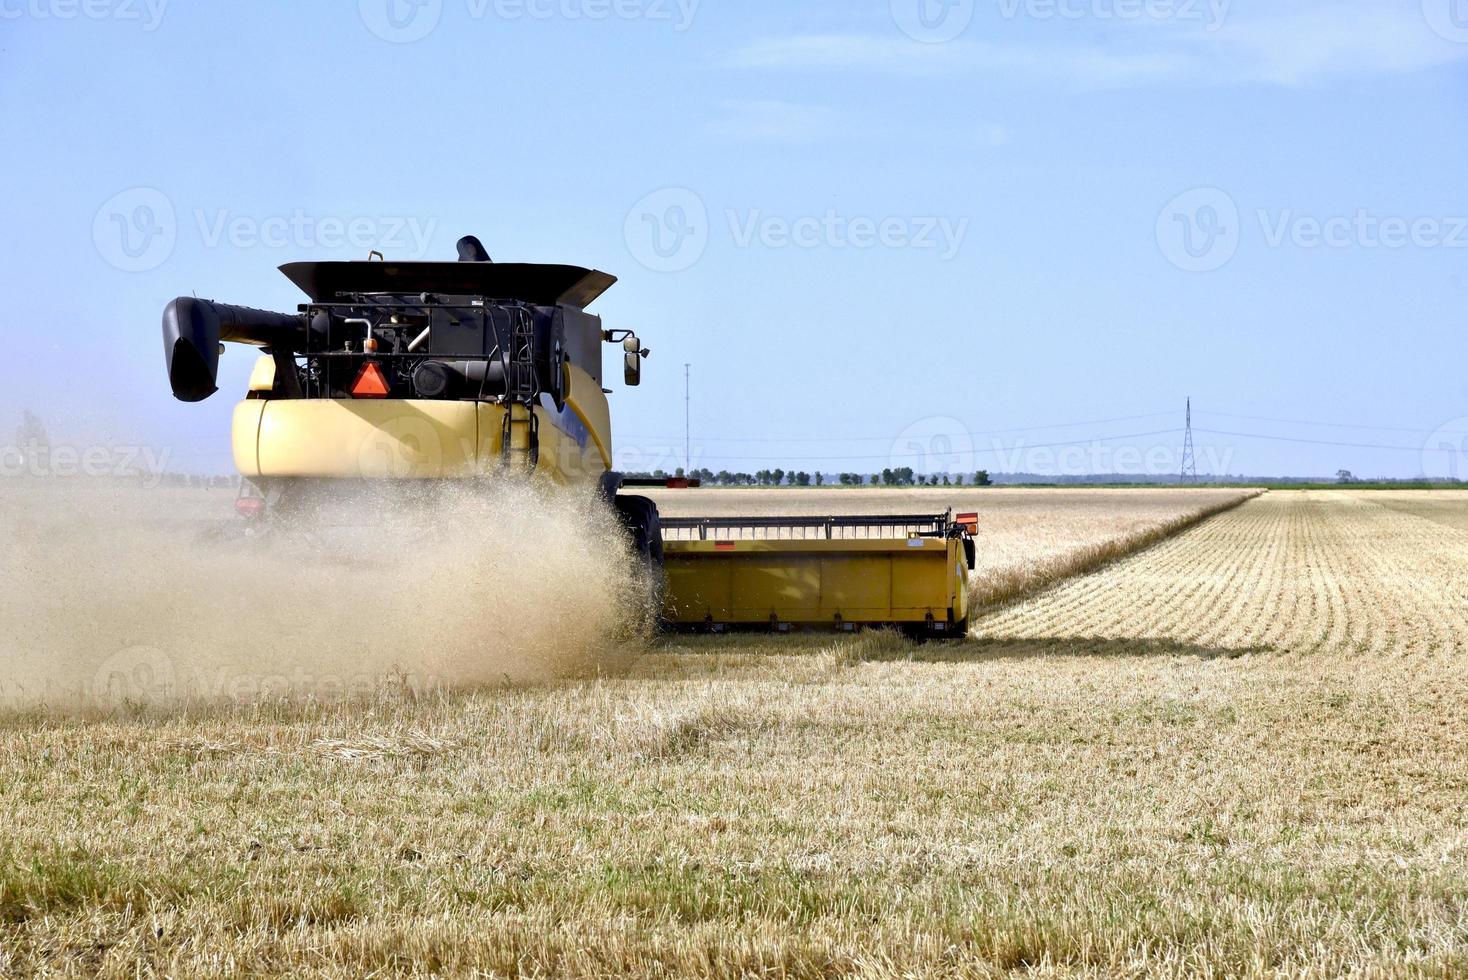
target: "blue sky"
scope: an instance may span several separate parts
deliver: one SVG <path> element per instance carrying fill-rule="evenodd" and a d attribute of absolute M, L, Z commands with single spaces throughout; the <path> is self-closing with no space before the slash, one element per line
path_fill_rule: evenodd
<path fill-rule="evenodd" d="M 302 298 L 274 267 L 294 259 L 361 258 L 374 246 L 397 258 L 452 257 L 456 238 L 474 232 L 500 260 L 572 262 L 605 269 L 622 280 L 596 307 L 610 325 L 636 327 L 653 351 L 643 388 L 613 396 L 623 465 L 678 465 L 683 457 L 683 363 L 693 363 L 693 464 L 721 468 L 954 468 L 1167 471 L 1175 467 L 1185 398 L 1193 397 L 1200 472 L 1468 476 L 1468 181 L 1468 0 L 876 0 L 794 3 L 717 0 L 365 0 L 341 3 L 0 0 L 0 114 L 9 192 L 0 201 L 11 357 L 0 371 L 0 442 L 23 406 L 43 414 L 58 440 L 142 443 L 167 450 L 176 468 L 226 467 L 228 417 L 252 358 L 232 350 L 214 400 L 186 407 L 167 394 L 157 323 L 164 304 L 179 293 L 289 310 Z"/>

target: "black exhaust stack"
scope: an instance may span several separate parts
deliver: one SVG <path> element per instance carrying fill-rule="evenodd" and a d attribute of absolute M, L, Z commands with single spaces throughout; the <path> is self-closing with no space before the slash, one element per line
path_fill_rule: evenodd
<path fill-rule="evenodd" d="M 190 297 L 181 297 L 168 304 L 163 314 L 162 329 L 169 380 L 175 397 L 186 402 L 200 402 L 217 391 L 217 374 L 221 342 L 231 342 L 267 347 L 293 349 L 304 343 L 306 328 L 304 317 L 215 303 Z"/>
<path fill-rule="evenodd" d="M 492 262 L 491 258 L 484 246 L 476 236 L 469 235 L 461 238 L 456 245 L 458 261 L 463 262 Z"/>

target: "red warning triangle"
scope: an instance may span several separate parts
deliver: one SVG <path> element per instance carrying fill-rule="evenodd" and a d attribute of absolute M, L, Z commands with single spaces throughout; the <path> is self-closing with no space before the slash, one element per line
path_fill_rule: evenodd
<path fill-rule="evenodd" d="M 369 361 L 362 368 L 350 389 L 352 396 L 356 398 L 387 398 L 390 393 L 390 387 L 380 367 L 377 362 Z"/>

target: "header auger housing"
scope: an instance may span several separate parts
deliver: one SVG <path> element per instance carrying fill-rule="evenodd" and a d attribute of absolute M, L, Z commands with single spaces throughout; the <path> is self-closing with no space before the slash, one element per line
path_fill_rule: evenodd
<path fill-rule="evenodd" d="M 512 471 L 602 493 L 615 509 L 637 554 L 666 585 L 664 618 L 670 625 L 711 628 L 897 625 L 925 633 L 957 635 L 966 628 L 968 571 L 973 565 L 972 526 L 947 516 L 907 518 L 662 520 L 653 500 L 619 493 L 628 482 L 613 470 L 610 410 L 602 372 L 602 344 L 619 344 L 625 385 L 638 385 L 647 351 L 633 330 L 607 330 L 585 309 L 617 281 L 605 273 L 575 266 L 495 263 L 472 235 L 458 242 L 459 262 L 300 262 L 280 268 L 309 298 L 290 314 L 182 297 L 166 305 L 162 327 L 168 378 L 176 398 L 195 403 L 216 393 L 220 354 L 230 342 L 261 349 L 245 398 L 234 410 L 234 462 L 249 484 L 239 512 L 258 522 L 305 485 L 327 492 L 340 480 L 472 480 Z"/>

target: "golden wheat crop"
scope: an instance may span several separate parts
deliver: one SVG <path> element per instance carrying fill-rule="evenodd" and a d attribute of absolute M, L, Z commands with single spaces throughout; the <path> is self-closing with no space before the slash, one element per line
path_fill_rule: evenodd
<path fill-rule="evenodd" d="M 615 976 L 1214 977 L 1461 976 L 1468 972 L 1468 701 L 1461 653 L 1468 543 L 1441 511 L 1468 510 L 1468 496 L 1440 501 L 1348 493 L 1271 493 L 1089 577 L 1072 580 L 980 621 L 972 642 L 916 646 L 892 635 L 672 639 L 656 645 L 623 676 L 436 696 L 391 692 L 343 704 L 267 702 L 82 722 L 31 714 L 0 714 L 0 973 L 125 976 L 159 974 Z"/>
<path fill-rule="evenodd" d="M 1192 534 L 1163 543 L 1142 556 L 1044 594 L 1042 599 L 984 620 L 979 631 L 983 638 L 1010 640 L 1164 640 L 1213 651 L 1244 652 L 1391 654 L 1453 659 L 1468 646 L 1468 493 L 1392 494 L 1327 491 L 1274 493 L 1212 521 Z"/>

